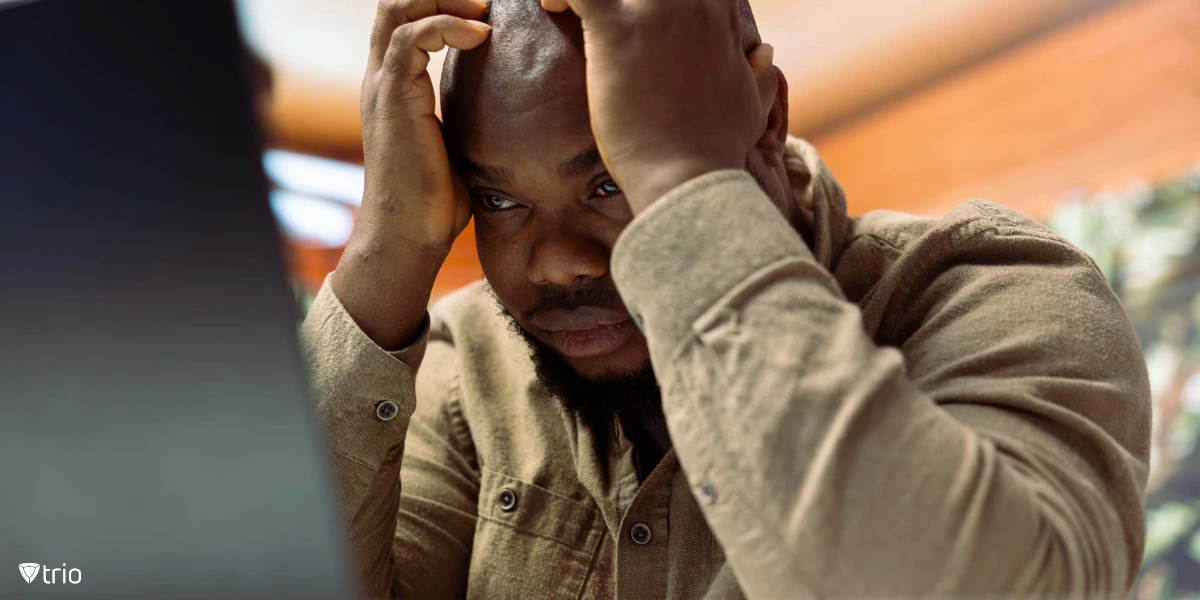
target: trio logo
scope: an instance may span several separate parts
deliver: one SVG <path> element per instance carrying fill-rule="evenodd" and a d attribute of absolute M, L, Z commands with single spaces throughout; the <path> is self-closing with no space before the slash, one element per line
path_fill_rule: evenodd
<path fill-rule="evenodd" d="M 52 568 L 36 563 L 21 563 L 18 565 L 21 575 L 27 583 L 31 583 L 37 576 L 40 570 L 42 574 L 42 582 L 48 584 L 64 583 L 77 584 L 81 582 L 81 570 L 77 568 L 66 569 L 67 565 L 64 563 L 61 568 Z M 59 582 L 59 573 L 62 572 L 62 578 Z"/>
<path fill-rule="evenodd" d="M 37 563 L 21 563 L 19 566 L 20 571 L 27 583 L 31 583 L 36 576 L 41 567 L 41 565 Z"/>

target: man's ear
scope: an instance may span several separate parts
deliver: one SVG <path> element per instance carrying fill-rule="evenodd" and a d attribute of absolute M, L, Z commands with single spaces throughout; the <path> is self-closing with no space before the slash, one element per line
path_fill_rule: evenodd
<path fill-rule="evenodd" d="M 789 121 L 788 84 L 782 71 L 772 64 L 767 68 L 759 70 L 755 74 L 760 90 L 761 109 L 767 114 L 766 129 L 756 145 L 769 167 L 776 167 L 782 164 L 788 133 Z"/>

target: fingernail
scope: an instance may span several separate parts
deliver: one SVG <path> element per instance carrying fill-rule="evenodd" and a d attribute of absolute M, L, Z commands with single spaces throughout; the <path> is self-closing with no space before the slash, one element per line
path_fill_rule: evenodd
<path fill-rule="evenodd" d="M 772 45 L 764 43 L 763 44 L 766 48 L 765 52 L 768 63 L 773 64 L 774 57 L 775 53 L 775 49 Z"/>
<path fill-rule="evenodd" d="M 489 24 L 483 22 L 472 20 L 468 20 L 468 22 L 478 29 L 485 32 L 493 30 Z"/>

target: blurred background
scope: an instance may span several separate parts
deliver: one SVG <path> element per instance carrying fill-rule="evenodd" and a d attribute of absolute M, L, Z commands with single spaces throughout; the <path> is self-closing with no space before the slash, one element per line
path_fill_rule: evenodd
<path fill-rule="evenodd" d="M 1155 400 L 1155 424 L 1145 564 L 1134 598 L 1200 598 L 1200 454 L 1194 452 L 1200 427 L 1200 76 L 1200 1 L 1188 0 L 752 0 L 763 37 L 777 48 L 776 61 L 790 80 L 791 131 L 812 141 L 846 190 L 852 215 L 883 208 L 936 216 L 968 198 L 987 198 L 1041 219 L 1094 256 L 1130 312 L 1145 350 Z M 362 189 L 358 96 L 376 0 L 239 0 L 238 8 L 250 47 L 261 60 L 255 76 L 270 147 L 263 162 L 276 187 L 271 202 L 281 227 L 298 299 L 304 307 L 336 264 L 352 227 Z M 441 295 L 481 277 L 470 229 L 455 246 L 434 292 Z M 442 59 L 436 56 L 431 68 L 436 82 Z"/>

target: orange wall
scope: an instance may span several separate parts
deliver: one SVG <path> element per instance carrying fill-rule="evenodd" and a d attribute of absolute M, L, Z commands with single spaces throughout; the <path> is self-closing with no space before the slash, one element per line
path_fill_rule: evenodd
<path fill-rule="evenodd" d="M 1120 188 L 1138 179 L 1171 176 L 1200 159 L 1200 4 L 1192 0 L 1142 0 L 1123 4 L 1016 49 L 811 139 L 845 188 L 852 214 L 883 208 L 938 215 L 959 202 L 973 198 L 987 198 L 1039 217 L 1063 192 Z"/>

